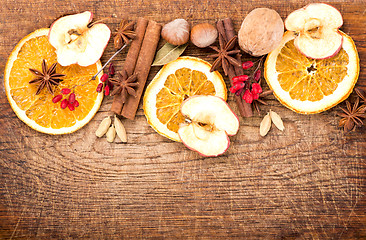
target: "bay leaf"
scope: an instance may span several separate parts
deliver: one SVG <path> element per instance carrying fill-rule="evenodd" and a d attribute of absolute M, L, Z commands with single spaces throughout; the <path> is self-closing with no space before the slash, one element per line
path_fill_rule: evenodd
<path fill-rule="evenodd" d="M 152 66 L 161 66 L 166 64 L 177 59 L 185 50 L 188 45 L 188 43 L 178 46 L 173 45 L 169 43 L 166 43 L 156 54 L 154 61 L 152 64 Z"/>

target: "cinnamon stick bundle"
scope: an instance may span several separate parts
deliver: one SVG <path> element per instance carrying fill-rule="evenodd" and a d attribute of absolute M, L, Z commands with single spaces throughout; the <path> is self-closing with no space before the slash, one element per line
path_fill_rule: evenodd
<path fill-rule="evenodd" d="M 218 31 L 222 36 L 227 43 L 230 39 L 236 35 L 233 26 L 232 22 L 230 18 L 227 18 L 223 20 L 219 20 L 217 23 L 217 27 Z M 247 103 L 239 96 L 235 94 L 234 97 L 237 105 L 239 109 L 240 115 L 244 117 L 249 117 L 253 116 L 251 105 Z M 243 69 L 240 67 L 229 64 L 228 73 L 231 84 L 232 82 L 232 78 L 236 76 L 243 75 L 244 73 Z M 241 54 L 239 53 L 235 56 L 240 63 L 241 61 Z M 236 46 L 234 49 L 238 49 Z"/>
<path fill-rule="evenodd" d="M 126 102 L 123 106 L 120 114 L 125 117 L 129 119 L 134 119 L 135 115 L 137 111 L 140 100 L 149 74 L 152 62 L 153 62 L 157 46 L 160 38 L 160 34 L 162 26 L 158 23 L 154 21 L 149 21 L 146 30 L 137 61 L 134 73 L 137 74 L 137 81 L 139 84 L 136 89 L 137 98 L 131 97 L 127 98 Z"/>
<path fill-rule="evenodd" d="M 227 37 L 229 39 L 235 36 L 236 35 L 235 30 L 233 26 L 232 20 L 229 18 L 225 18 L 223 21 Z M 241 115 L 245 117 L 249 117 L 253 116 L 253 114 L 251 104 L 247 103 L 242 99 L 241 100 L 243 106 L 244 114 L 245 115 Z M 234 66 L 234 69 L 237 77 L 244 74 L 244 71 L 242 67 Z M 237 60 L 241 62 L 241 55 L 239 52 L 235 57 Z M 239 49 L 237 45 L 235 48 L 235 49 Z"/>
<path fill-rule="evenodd" d="M 133 74 L 138 57 L 141 47 L 143 39 L 145 34 L 146 28 L 148 24 L 148 20 L 141 17 L 139 18 L 138 18 L 135 30 L 136 36 L 132 42 L 125 60 L 123 68 L 125 69 L 128 75 L 129 76 Z M 119 115 L 121 114 L 122 108 L 123 107 L 122 98 L 121 94 L 119 94 L 115 96 L 110 110 Z"/>
<path fill-rule="evenodd" d="M 130 119 L 134 119 L 144 88 L 155 54 L 160 37 L 161 25 L 153 21 L 149 21 L 140 17 L 137 22 L 135 31 L 136 33 L 136 38 L 132 42 L 124 64 L 124 69 L 130 77 L 133 73 L 137 75 L 137 82 L 140 84 L 135 88 L 137 97 L 129 96 L 124 104 L 123 103 L 121 94 L 115 96 L 112 104 L 111 111 Z"/>

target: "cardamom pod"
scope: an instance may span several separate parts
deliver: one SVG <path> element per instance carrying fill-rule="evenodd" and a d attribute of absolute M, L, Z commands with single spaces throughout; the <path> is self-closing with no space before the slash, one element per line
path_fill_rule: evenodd
<path fill-rule="evenodd" d="M 97 137 L 101 137 L 108 131 L 109 127 L 111 124 L 111 118 L 108 116 L 107 118 L 103 119 L 95 133 Z"/>
<path fill-rule="evenodd" d="M 271 109 L 270 112 L 270 116 L 272 120 L 272 121 L 279 130 L 283 131 L 284 129 L 284 127 L 283 122 L 281 118 L 277 113 L 272 111 Z"/>
<path fill-rule="evenodd" d="M 124 126 L 120 120 L 116 115 L 114 119 L 114 124 L 117 135 L 119 137 L 122 142 L 126 143 L 127 141 L 127 136 L 126 131 Z"/>
<path fill-rule="evenodd" d="M 116 135 L 116 131 L 114 126 L 112 123 L 111 128 L 110 126 L 106 134 L 107 141 L 111 143 L 114 141 Z"/>
<path fill-rule="evenodd" d="M 271 118 L 269 113 L 267 113 L 267 114 L 263 119 L 260 124 L 260 135 L 264 137 L 269 131 L 271 127 Z"/>

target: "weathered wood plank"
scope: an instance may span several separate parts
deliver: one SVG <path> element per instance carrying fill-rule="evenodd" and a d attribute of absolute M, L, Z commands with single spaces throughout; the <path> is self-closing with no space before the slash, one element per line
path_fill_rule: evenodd
<path fill-rule="evenodd" d="M 129 139 L 129 144 L 111 144 L 94 136 L 95 127 L 109 112 L 112 98 L 106 98 L 100 111 L 88 125 L 74 134 L 62 136 L 48 136 L 30 129 L 15 116 L 6 99 L 2 84 L 0 90 L 0 211 L 0 236 L 5 239 L 51 239 L 71 239 L 88 238 L 99 239 L 142 238 L 194 238 L 283 239 L 360 239 L 366 237 L 366 209 L 365 186 L 366 132 L 365 128 L 345 136 L 337 127 L 336 108 L 320 114 L 307 116 L 297 114 L 285 108 L 273 98 L 263 112 L 273 109 L 283 117 L 286 129 L 283 133 L 274 128 L 266 138 L 260 138 L 258 128 L 261 116 L 240 120 L 241 126 L 238 135 L 231 138 L 231 146 L 227 153 L 217 158 L 204 158 L 182 146 L 159 135 L 147 124 L 141 106 L 134 121 L 124 120 Z M 213 22 L 220 18 L 231 17 L 237 30 L 246 14 L 255 7 L 270 7 L 278 11 L 283 18 L 293 10 L 306 5 L 309 1 L 252 1 L 226 0 L 214 2 L 193 0 L 181 1 L 92 1 L 49 0 L 45 1 L 6 0 L 0 13 L 0 65 L 2 82 L 6 60 L 12 49 L 22 37 L 38 28 L 49 26 L 54 20 L 63 15 L 88 10 L 94 11 L 96 20 L 116 12 L 118 19 L 109 20 L 108 24 L 112 29 L 117 28 L 119 18 L 137 19 L 140 15 L 164 23 L 176 18 L 186 18 L 190 23 Z M 342 12 L 344 19 L 343 31 L 352 36 L 358 49 L 361 61 L 361 70 L 358 85 L 366 86 L 365 60 L 366 56 L 366 26 L 365 1 L 328 1 Z M 200 57 L 209 61 L 207 50 L 189 46 L 184 54 Z M 102 58 L 103 63 L 114 53 L 111 43 Z M 121 69 L 126 52 L 115 60 L 117 70 Z M 160 68 L 154 66 L 149 76 L 149 82 Z M 237 111 L 231 96 L 228 103 Z"/>

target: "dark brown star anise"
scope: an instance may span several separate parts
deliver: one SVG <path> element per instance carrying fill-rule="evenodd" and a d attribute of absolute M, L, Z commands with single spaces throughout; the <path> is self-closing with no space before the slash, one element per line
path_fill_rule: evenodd
<path fill-rule="evenodd" d="M 353 107 L 351 104 L 347 99 L 346 104 L 347 109 L 345 109 L 341 107 L 339 108 L 344 112 L 339 113 L 337 114 L 343 118 L 339 121 L 339 126 L 344 128 L 344 132 L 348 132 L 352 130 L 357 126 L 362 126 L 363 124 L 363 118 L 366 118 L 365 108 L 363 105 L 359 107 L 359 98 L 357 97 L 355 102 L 354 102 Z"/>
<path fill-rule="evenodd" d="M 366 107 L 366 91 L 360 88 L 355 88 L 355 91 L 358 96 L 362 101 L 362 105 L 365 109 Z"/>
<path fill-rule="evenodd" d="M 114 47 L 117 49 L 119 49 L 131 39 L 133 39 L 136 37 L 136 33 L 133 30 L 134 26 L 134 22 L 128 22 L 127 20 L 123 19 L 120 24 L 119 27 L 114 34 Z"/>
<path fill-rule="evenodd" d="M 111 94 L 112 96 L 116 95 L 121 94 L 122 99 L 122 103 L 125 103 L 127 99 L 128 95 L 130 95 L 136 97 L 136 92 L 134 88 L 139 85 L 137 81 L 136 83 L 137 77 L 137 75 L 135 74 L 128 76 L 127 72 L 124 69 L 121 73 L 117 73 L 117 79 L 110 79 L 109 81 L 114 85 L 114 89 Z"/>
<path fill-rule="evenodd" d="M 217 70 L 221 66 L 224 71 L 225 75 L 228 75 L 229 64 L 231 64 L 235 66 L 241 67 L 241 63 L 239 61 L 229 55 L 231 55 L 236 54 L 240 52 L 240 50 L 232 50 L 235 46 L 237 38 L 237 35 L 232 38 L 226 43 L 222 35 L 219 32 L 219 45 L 220 49 L 215 46 L 210 46 L 210 49 L 211 48 L 217 52 L 217 54 L 210 55 L 209 57 L 216 58 L 210 70 L 211 72 Z"/>
<path fill-rule="evenodd" d="M 267 105 L 269 104 L 265 102 L 263 98 L 265 98 L 267 96 L 271 95 L 273 92 L 273 90 L 269 90 L 265 91 L 259 94 L 259 98 L 258 99 L 254 99 L 252 103 L 253 103 L 254 108 L 258 113 L 260 116 L 260 109 L 259 104 Z"/>
<path fill-rule="evenodd" d="M 58 74 L 56 73 L 56 69 L 57 63 L 52 64 L 50 68 L 48 69 L 47 70 L 47 65 L 45 60 L 43 60 L 42 65 L 42 72 L 35 69 L 28 68 L 36 77 L 28 83 L 32 84 L 35 83 L 39 83 L 38 90 L 37 88 L 36 95 L 38 95 L 44 87 L 47 87 L 48 91 L 53 95 L 54 94 L 54 90 L 52 85 L 58 85 L 61 80 L 62 82 L 61 78 L 65 76 L 64 74 Z"/>

